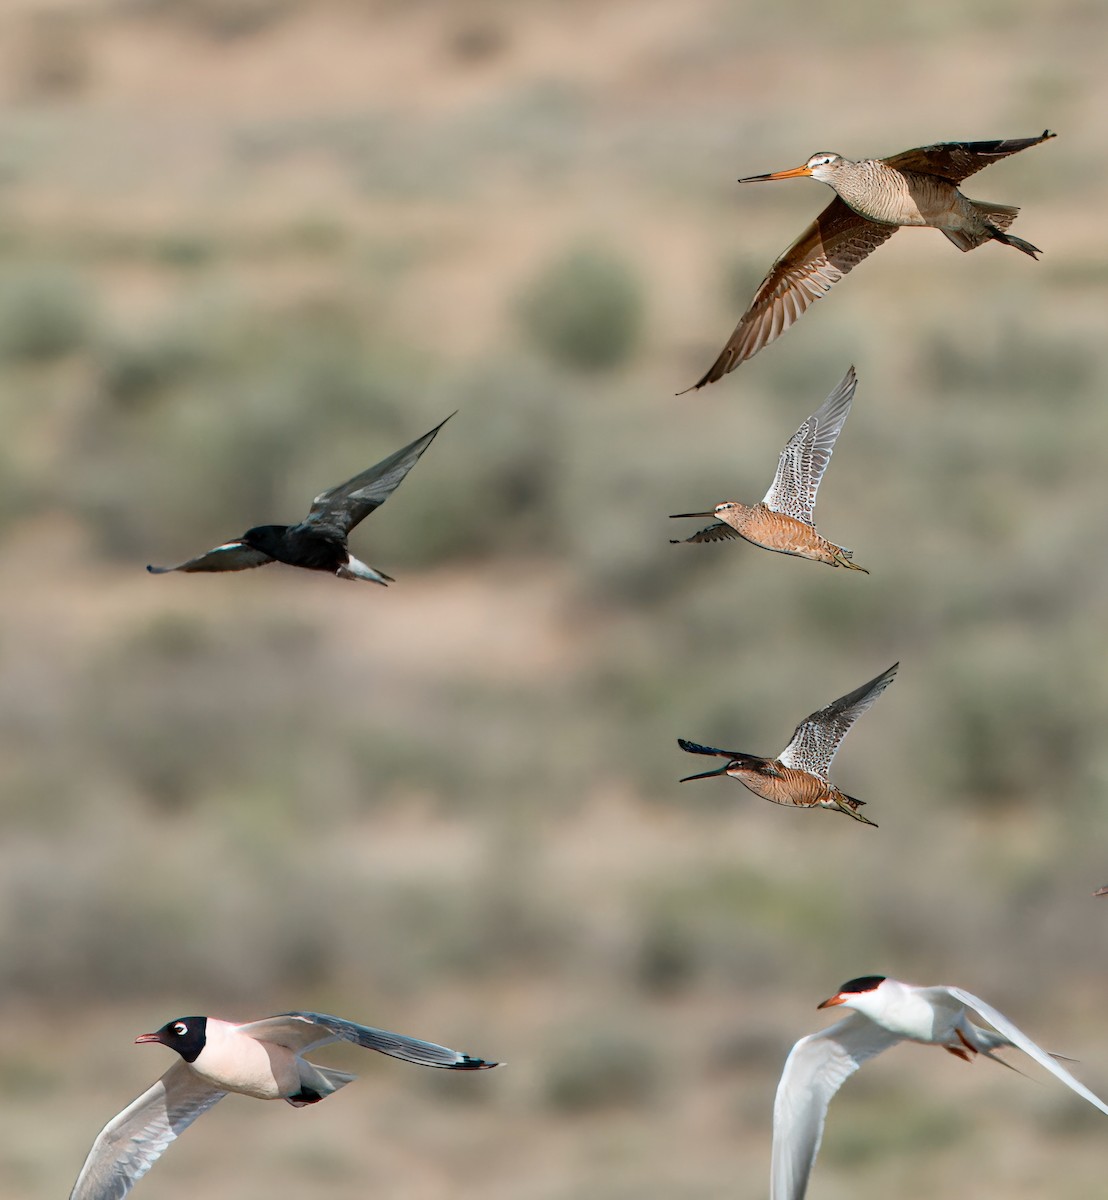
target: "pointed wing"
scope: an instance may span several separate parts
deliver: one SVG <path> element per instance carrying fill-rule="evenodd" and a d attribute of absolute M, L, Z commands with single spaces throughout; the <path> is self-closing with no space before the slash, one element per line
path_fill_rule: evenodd
<path fill-rule="evenodd" d="M 695 533 L 688 538 L 680 539 L 670 539 L 671 544 L 690 543 L 703 543 L 723 541 L 739 537 L 738 533 L 729 525 L 724 522 L 716 522 Z"/>
<path fill-rule="evenodd" d="M 716 381 L 778 337 L 850 270 L 896 232 L 897 226 L 877 224 L 857 215 L 837 196 L 773 265 L 716 361 L 692 388 L 697 389 Z"/>
<path fill-rule="evenodd" d="M 840 383 L 815 413 L 808 418 L 790 439 L 782 452 L 773 482 L 763 501 L 769 508 L 814 526 L 814 507 L 818 488 L 833 451 L 835 443 L 849 413 L 857 381 L 852 365 Z"/>
<path fill-rule="evenodd" d="M 366 517 L 390 497 L 453 413 L 431 431 L 349 480 L 323 492 L 314 499 L 309 515 L 301 525 L 310 527 L 316 533 L 328 532 L 343 538 Z"/>
<path fill-rule="evenodd" d="M 820 1146 L 829 1102 L 845 1082 L 865 1061 L 900 1041 L 896 1035 L 878 1026 L 860 1013 L 853 1013 L 821 1032 L 803 1038 L 794 1045 L 786 1061 L 776 1094 L 774 1108 L 770 1200 L 802 1200 Z"/>
<path fill-rule="evenodd" d="M 704 746 L 679 737 L 677 741 L 680 748 L 686 752 L 699 755 L 720 757 L 734 759 L 746 757 L 740 752 L 733 752 L 721 749 Z"/>
<path fill-rule="evenodd" d="M 895 662 L 891 667 L 877 677 L 807 717 L 796 729 L 790 742 L 777 760 L 785 766 L 806 771 L 825 780 L 832 760 L 840 744 L 858 717 L 868 709 L 893 680 L 900 664 Z"/>
<path fill-rule="evenodd" d="M 270 556 L 237 540 L 220 545 L 197 557 L 173 566 L 147 566 L 148 572 L 156 574 L 178 571 L 187 572 L 210 572 L 237 571 L 260 566 L 274 561 Z"/>
<path fill-rule="evenodd" d="M 1040 137 L 971 142 L 952 142 L 935 144 L 906 151 L 883 160 L 888 165 L 898 169 L 939 176 L 957 184 L 989 165 L 1011 155 L 1056 136 L 1046 129 Z"/>
<path fill-rule="evenodd" d="M 364 1026 L 329 1015 L 310 1012 L 289 1012 L 241 1026 L 239 1030 L 257 1039 L 281 1045 L 300 1055 L 313 1048 L 337 1041 L 346 1041 L 418 1065 L 459 1070 L 480 1070 L 495 1067 L 498 1063 L 471 1056 L 443 1046 L 380 1029 Z"/>
<path fill-rule="evenodd" d="M 155 1084 L 109 1122 L 96 1138 L 70 1195 L 70 1200 L 121 1200 L 183 1130 L 226 1094 L 199 1078 L 182 1059 L 175 1063 Z"/>
<path fill-rule="evenodd" d="M 1078 1081 L 1054 1058 L 1042 1049 L 1008 1019 L 993 1007 L 967 991 L 956 987 L 943 987 L 929 990 L 945 992 L 959 1002 L 973 1010 L 988 1022 L 1006 1039 L 1059 1079 L 1072 1090 L 1107 1115 L 1108 1105 Z"/>

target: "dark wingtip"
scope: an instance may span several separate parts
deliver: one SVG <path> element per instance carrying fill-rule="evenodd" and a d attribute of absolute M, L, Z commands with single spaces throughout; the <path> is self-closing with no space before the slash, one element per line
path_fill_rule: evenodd
<path fill-rule="evenodd" d="M 145 568 L 148 573 L 155 574 L 167 573 L 170 569 L 170 568 L 155 566 L 148 563 Z"/>
<path fill-rule="evenodd" d="M 486 1060 L 465 1055 L 461 1062 L 454 1064 L 452 1068 L 456 1070 L 471 1071 L 486 1070 L 495 1068 L 506 1064 L 496 1061 Z"/>

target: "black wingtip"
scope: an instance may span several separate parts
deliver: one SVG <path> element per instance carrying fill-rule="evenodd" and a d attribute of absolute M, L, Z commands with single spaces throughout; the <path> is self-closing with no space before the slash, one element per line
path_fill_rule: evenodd
<path fill-rule="evenodd" d="M 486 1070 L 496 1068 L 506 1064 L 496 1061 L 486 1060 L 465 1055 L 461 1061 L 453 1065 L 451 1069 L 466 1071 L 471 1071 Z"/>

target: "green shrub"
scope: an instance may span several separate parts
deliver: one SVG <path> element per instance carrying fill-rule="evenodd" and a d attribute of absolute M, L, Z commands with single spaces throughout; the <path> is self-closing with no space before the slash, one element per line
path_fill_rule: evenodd
<path fill-rule="evenodd" d="M 580 248 L 565 254 L 542 270 L 522 296 L 518 315 L 526 335 L 537 348 L 560 365 L 586 372 L 608 370 L 625 364 L 636 348 L 641 333 L 644 309 L 641 285 L 633 270 L 621 259 L 603 250 Z"/>

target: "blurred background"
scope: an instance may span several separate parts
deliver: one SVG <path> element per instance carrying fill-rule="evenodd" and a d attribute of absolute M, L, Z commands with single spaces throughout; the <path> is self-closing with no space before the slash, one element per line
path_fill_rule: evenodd
<path fill-rule="evenodd" d="M 1108 771 L 1105 253 L 1106 7 L 1089 1 L 767 4 L 707 0 L 7 0 L 0 11 L 0 534 L 4 558 L 0 669 L 0 1069 L 4 1084 L 0 1187 L 8 1197 L 64 1196 L 100 1126 L 170 1064 L 132 1037 L 193 1011 L 241 1020 L 307 1006 L 509 1061 L 495 1074 L 456 1078 L 341 1049 L 319 1056 L 363 1077 L 312 1110 L 227 1099 L 139 1186 L 151 1198 L 400 1195 L 421 1200 L 699 1200 L 766 1195 L 773 1091 L 789 1045 L 826 1022 L 814 1007 L 849 977 L 875 972 L 977 990 L 1108 1094 L 1104 966 L 1108 848 L 1102 809 Z M 868 1067 L 834 1103 L 812 1197 L 1087 1197 L 1103 1189 L 1103 1118 L 1059 1086 L 905 1046 Z M 772 260 L 831 197 L 812 181 L 741 189 L 736 176 L 793 167 L 819 148 L 876 157 L 934 141 L 1035 135 L 1048 125 L 1061 136 L 971 180 L 970 196 L 1024 206 L 1015 233 L 1044 249 L 1040 263 L 993 244 L 963 257 L 936 232 L 903 232 L 772 347 L 712 388 L 675 399 L 712 361 Z M 147 576 L 146 562 L 177 562 L 257 523 L 297 521 L 313 496 L 419 435 L 459 409 L 399 492 L 352 537 L 354 553 L 398 579 L 388 591 L 275 567 L 238 576 Z M 783 443 L 854 362 L 861 385 L 819 499 L 820 531 L 853 549 L 871 577 L 731 545 L 669 546 L 696 526 L 667 516 L 764 494 Z M 766 805 L 730 781 L 676 783 L 705 764 L 678 751 L 676 736 L 775 755 L 801 718 L 901 659 L 900 677 L 844 744 L 834 777 L 881 827 Z"/>

